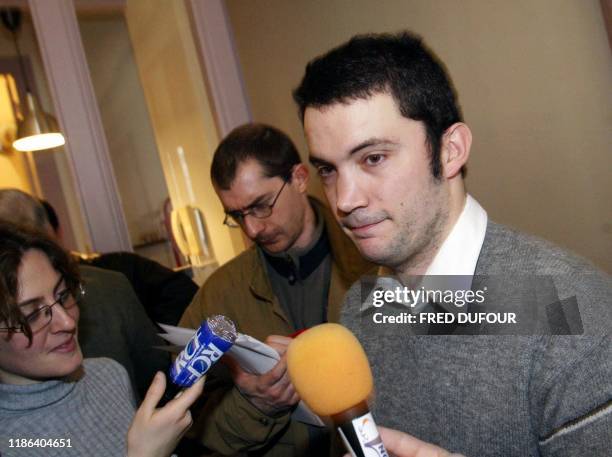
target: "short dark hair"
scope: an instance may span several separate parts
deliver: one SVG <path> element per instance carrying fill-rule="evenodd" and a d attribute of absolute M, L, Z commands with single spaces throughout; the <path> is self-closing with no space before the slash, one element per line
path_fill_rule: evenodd
<path fill-rule="evenodd" d="M 426 137 L 429 148 L 432 174 L 436 179 L 441 176 L 440 152 L 442 135 L 452 124 L 463 120 L 452 83 L 441 61 L 423 44 L 421 38 L 407 32 L 396 34 L 372 34 L 355 36 L 351 40 L 312 60 L 306 67 L 305 74 L 300 84 L 293 92 L 294 101 L 298 104 L 301 121 L 307 107 L 319 108 L 337 103 L 345 103 L 357 99 L 366 99 L 377 93 L 388 93 L 395 99 L 402 116 L 425 123 Z"/>
<path fill-rule="evenodd" d="M 45 211 L 49 223 L 56 234 L 59 230 L 60 226 L 58 217 L 56 212 L 54 208 L 47 200 L 43 199 L 39 199 L 40 202 Z"/>
<path fill-rule="evenodd" d="M 60 273 L 64 280 L 68 289 L 75 292 L 79 285 L 80 279 L 76 263 L 66 251 L 44 233 L 26 228 L 4 221 L 0 221 L 0 322 L 4 322 L 9 327 L 21 327 L 31 343 L 32 337 L 31 330 L 18 306 L 18 292 L 20 286 L 18 282 L 18 272 L 24 254 L 31 249 L 36 249 L 46 255 L 54 269 Z M 9 338 L 13 335 L 9 331 Z"/>
<path fill-rule="evenodd" d="M 248 160 L 253 159 L 257 161 L 263 169 L 265 176 L 270 177 L 278 176 L 287 181 L 291 179 L 291 174 L 293 167 L 301 162 L 298 152 L 294 144 L 286 134 L 271 126 L 258 123 L 250 123 L 238 127 L 233 130 L 221 141 L 214 154 L 211 169 L 211 179 L 216 186 L 225 190 L 229 189 L 235 177 L 238 166 Z"/>
<path fill-rule="evenodd" d="M 13 188 L 0 189 L 0 220 L 5 220 L 23 227 L 28 227 L 37 230 L 48 231 L 52 228 L 48 219 L 45 209 L 39 200 L 31 195 L 21 190 Z"/>

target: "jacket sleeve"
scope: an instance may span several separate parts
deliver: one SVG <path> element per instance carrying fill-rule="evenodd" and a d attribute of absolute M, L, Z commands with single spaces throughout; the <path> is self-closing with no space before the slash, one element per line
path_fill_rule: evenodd
<path fill-rule="evenodd" d="M 555 344 L 547 345 L 544 360 L 535 370 L 539 379 L 532 394 L 532 404 L 534 415 L 534 422 L 538 428 L 540 452 L 542 456 L 568 457 L 578 455 L 608 455 L 612 433 L 612 354 L 611 335 L 598 336 L 556 337 Z M 548 362 L 553 358 L 562 361 L 561 365 Z"/>
<path fill-rule="evenodd" d="M 167 372 L 170 362 L 169 354 L 153 347 L 165 345 L 164 341 L 158 336 L 156 328 L 145 312 L 144 307 L 139 301 L 133 289 L 127 280 L 122 275 L 115 285 L 122 299 L 121 311 L 124 315 L 124 326 L 125 338 L 128 343 L 130 356 L 134 369 L 135 382 L 139 399 L 143 399 L 154 376 L 157 371 Z"/>
<path fill-rule="evenodd" d="M 265 449 L 271 446 L 307 446 L 308 432 L 305 425 L 291 421 L 289 413 L 274 417 L 262 413 L 245 398 L 233 384 L 229 371 L 222 363 L 218 363 L 208 372 L 203 396 L 201 401 L 194 410 L 194 424 L 189 433 L 190 437 L 197 440 L 207 447 L 224 455 L 231 455 L 235 453 Z M 179 325 L 183 327 L 197 328 L 206 317 L 213 314 L 225 314 L 231 319 L 235 319 L 230 310 L 217 306 L 225 302 L 222 297 L 215 293 L 211 284 L 213 277 L 198 292 L 184 314 Z"/>

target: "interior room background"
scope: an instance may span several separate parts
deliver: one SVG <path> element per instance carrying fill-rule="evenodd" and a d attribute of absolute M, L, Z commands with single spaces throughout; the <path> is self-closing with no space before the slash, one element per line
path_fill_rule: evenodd
<path fill-rule="evenodd" d="M 446 64 L 455 84 L 465 119 L 473 130 L 474 142 L 468 168 L 467 187 L 494 220 L 546 238 L 587 258 L 612 273 L 612 191 L 610 171 L 612 167 L 612 59 L 604 13 L 607 0 L 461 0 L 291 0 L 126 0 L 92 0 L 75 2 L 79 33 L 108 146 L 109 158 L 131 246 L 167 264 L 174 263 L 160 219 L 165 198 L 186 200 L 184 184 L 173 185 L 170 171 L 181 172 L 176 148 L 183 147 L 193 187 L 194 204 L 202 209 L 217 259 L 222 264 L 246 247 L 241 236 L 222 227 L 222 210 L 210 185 L 208 165 L 217 142 L 237 123 L 249 120 L 270 123 L 289 133 L 306 159 L 306 145 L 290 92 L 298 83 L 309 60 L 358 33 L 399 31 L 407 28 L 421 35 Z M 53 199 L 68 227 L 72 247 L 95 250 L 78 195 L 69 156 L 79 151 L 65 153 L 36 157 L 40 169 L 50 160 L 57 171 L 45 190 Z M 49 113 L 55 108 L 32 20 L 26 19 L 18 37 L 31 65 L 41 102 Z M 31 190 L 23 159 L 8 149 L 0 153 L 0 186 Z M 228 62 L 236 62 L 233 75 L 240 88 L 231 92 L 237 105 L 226 106 L 222 94 L 225 79 L 214 72 Z M 0 56 L 9 59 L 15 54 L 9 34 L 1 33 Z M 315 177 L 310 188 L 315 195 L 323 195 Z M 234 108 L 241 113 L 233 117 L 223 114 Z M 0 2 L 30 7 L 32 2 Z"/>

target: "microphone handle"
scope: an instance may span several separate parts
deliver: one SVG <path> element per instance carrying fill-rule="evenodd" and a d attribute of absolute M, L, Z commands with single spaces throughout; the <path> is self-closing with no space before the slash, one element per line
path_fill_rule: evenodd
<path fill-rule="evenodd" d="M 331 416 L 332 420 L 337 427 L 339 433 L 345 446 L 350 453 L 352 457 L 389 457 L 378 431 L 375 423 L 366 401 L 362 401 L 357 405 L 341 413 Z"/>

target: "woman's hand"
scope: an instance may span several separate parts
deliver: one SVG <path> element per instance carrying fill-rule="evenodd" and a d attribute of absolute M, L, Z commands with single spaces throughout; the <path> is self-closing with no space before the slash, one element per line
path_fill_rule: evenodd
<path fill-rule="evenodd" d="M 140 407 L 137 411 L 128 431 L 127 440 L 127 457 L 168 457 L 172 452 L 185 432 L 189 429 L 192 423 L 192 419 L 189 408 L 202 393 L 204 382 L 204 377 L 191 386 L 161 408 L 156 408 L 165 391 L 166 379 L 163 373 L 157 372 Z"/>

